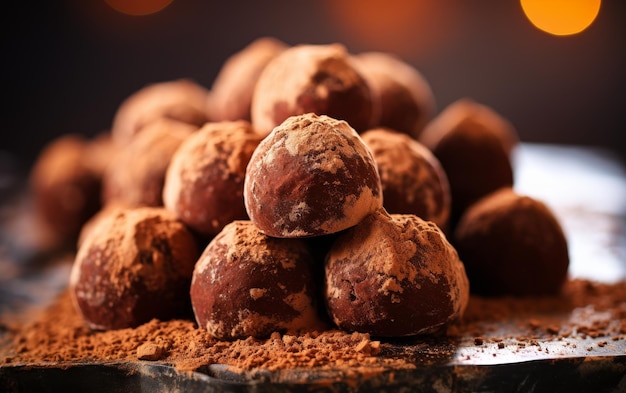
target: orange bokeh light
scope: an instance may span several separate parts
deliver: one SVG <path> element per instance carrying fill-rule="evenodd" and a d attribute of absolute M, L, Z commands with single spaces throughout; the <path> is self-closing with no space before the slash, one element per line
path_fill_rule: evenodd
<path fill-rule="evenodd" d="M 324 2 L 329 17 L 335 24 L 337 29 L 344 37 L 344 41 L 364 46 L 372 50 L 380 50 L 393 52 L 401 56 L 410 56 L 438 45 L 443 37 L 448 34 L 454 28 L 454 9 L 448 9 L 443 2 L 420 0 L 328 0 Z"/>
<path fill-rule="evenodd" d="M 534 26 L 548 33 L 559 36 L 576 34 L 586 29 L 596 18 L 599 12 L 601 0 L 521 0 L 521 5 L 525 14 Z"/>
<path fill-rule="evenodd" d="M 108 5 L 117 11 L 124 14 L 138 16 L 153 14 L 167 7 L 173 0 L 104 0 Z"/>

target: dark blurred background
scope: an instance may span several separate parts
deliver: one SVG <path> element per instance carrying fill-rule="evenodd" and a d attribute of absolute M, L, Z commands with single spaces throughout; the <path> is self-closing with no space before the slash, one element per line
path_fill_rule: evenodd
<path fill-rule="evenodd" d="M 57 0 L 42 2 L 15 2 L 3 11 L 2 58 L 3 127 L 0 151 L 16 157 L 20 166 L 28 168 L 46 143 L 65 133 L 81 133 L 90 136 L 108 130 L 120 101 L 147 84 L 186 76 L 209 88 L 226 58 L 260 36 L 273 36 L 289 44 L 342 42 L 352 52 L 379 50 L 394 52 L 417 67 L 431 84 L 439 110 L 461 97 L 470 97 L 493 108 L 513 123 L 523 141 L 588 146 L 607 148 L 625 158 L 626 148 L 622 134 L 626 129 L 624 94 L 626 87 L 626 1 L 605 0 L 596 19 L 587 30 L 573 36 L 554 36 L 536 29 L 525 16 L 519 1 L 402 0 L 242 1 L 175 0 L 159 13 L 142 16 L 126 15 L 115 10 L 103 0 Z"/>

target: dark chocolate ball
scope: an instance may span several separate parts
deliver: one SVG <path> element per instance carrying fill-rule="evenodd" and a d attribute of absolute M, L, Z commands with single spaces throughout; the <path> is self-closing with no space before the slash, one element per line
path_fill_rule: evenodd
<path fill-rule="evenodd" d="M 468 303 L 469 291 L 467 276 L 455 249 L 447 240 L 444 234 L 434 223 L 425 221 L 414 215 L 390 215 L 382 209 L 366 218 L 356 226 L 347 230 L 339 236 L 328 253 L 325 269 L 326 277 L 325 295 L 329 314 L 338 327 L 348 331 L 358 331 L 376 336 L 395 337 L 416 335 L 436 332 L 462 316 Z"/>
<path fill-rule="evenodd" d="M 166 118 L 191 124 L 199 127 L 209 120 L 206 109 L 207 102 L 209 95 L 209 90 L 192 80 L 188 79 L 177 79 L 167 81 L 151 83 L 134 92 L 120 104 L 114 116 L 111 131 L 114 140 L 122 146 L 126 145 L 144 126 L 159 118 Z"/>
<path fill-rule="evenodd" d="M 376 165 L 371 153 L 356 131 L 345 122 L 323 115 L 306 114 L 290 117 L 277 127 L 259 144 L 248 165 L 244 187 L 244 200 L 249 217 L 262 232 L 270 236 L 281 237 L 302 237 L 324 235 L 340 231 L 356 224 L 371 212 L 382 206 L 382 189 Z"/>
<path fill-rule="evenodd" d="M 466 268 L 471 284 L 472 292 L 483 295 L 549 295 L 558 293 L 567 277 L 569 262 L 567 241 L 559 222 L 551 211 L 543 202 L 528 196 L 519 195 L 512 188 L 503 188 L 484 197 L 468 208 L 462 217 L 454 233 L 453 241 Z"/>
<path fill-rule="evenodd" d="M 249 337 L 267 337 L 273 332 L 297 332 L 301 330 L 320 328 L 321 319 L 319 318 L 316 301 L 316 288 L 313 269 L 314 262 L 304 239 L 289 239 L 271 238 L 261 233 L 249 220 L 238 220 L 229 224 L 208 244 L 195 267 L 190 293 L 194 312 L 199 326 L 207 330 L 212 337 L 223 339 L 232 339 Z"/>
<path fill-rule="evenodd" d="M 288 48 L 268 63 L 259 77 L 252 99 L 251 110 L 252 123 L 258 131 L 266 134 L 291 116 L 309 113 L 323 114 L 337 119 L 344 120 L 359 132 L 371 127 L 374 123 L 376 106 L 369 85 L 353 64 L 345 47 L 340 44 L 330 44 L 328 45 L 299 45 Z"/>
<path fill-rule="evenodd" d="M 383 205 L 388 213 L 401 214 L 414 214 L 425 220 L 434 222 L 442 229 L 446 229 L 450 212 L 450 192 L 447 177 L 440 163 L 434 155 L 420 143 L 405 134 L 382 128 L 375 128 L 367 131 L 360 135 L 372 152 L 377 165 L 381 180 L 383 192 Z"/>
<path fill-rule="evenodd" d="M 448 106 L 432 121 L 427 125 L 420 137 L 420 142 L 430 149 L 440 162 L 448 178 L 452 197 L 451 215 L 452 227 L 457 222 L 459 217 L 468 206 L 483 196 L 502 187 L 513 186 L 514 176 L 512 162 L 512 153 L 518 141 L 516 130 L 508 121 L 489 107 L 468 99 L 461 99 Z"/>
<path fill-rule="evenodd" d="M 183 142 L 174 154 L 166 173 L 163 191 L 164 206 L 175 213 L 179 219 L 199 234 L 210 237 L 220 232 L 225 225 L 236 219 L 248 219 L 244 204 L 243 193 L 246 168 L 251 156 L 263 137 L 254 132 L 247 121 L 225 122 L 207 123 Z"/>
<path fill-rule="evenodd" d="M 120 148 L 115 160 L 106 168 L 103 179 L 102 199 L 104 204 L 122 204 L 130 207 L 143 206 L 163 206 L 163 201 L 162 197 L 166 171 L 169 165 L 171 158 L 181 143 L 198 128 L 190 124 L 165 118 L 156 120 L 145 126 L 141 133 L 137 134 L 124 148 Z"/>
<path fill-rule="evenodd" d="M 193 270 L 199 254 L 197 243 L 190 231 L 170 212 L 162 208 L 142 207 L 131 209 L 113 209 L 104 217 L 100 217 L 82 239 L 72 269 L 69 286 L 75 306 L 88 325 L 95 329 L 115 329 L 135 327 L 154 318 L 165 319 L 192 315 L 189 291 Z"/>
<path fill-rule="evenodd" d="M 433 93 L 428 83 L 424 77 L 414 66 L 390 53 L 373 51 L 360 53 L 354 56 L 358 68 L 369 84 L 374 94 L 379 97 L 380 113 L 376 126 L 388 128 L 405 133 L 417 139 L 425 126 L 435 115 L 435 101 Z"/>
<path fill-rule="evenodd" d="M 74 240 L 78 235 L 83 224 L 101 208 L 102 164 L 98 161 L 96 152 L 101 146 L 99 141 L 97 146 L 89 140 L 79 135 L 71 134 L 65 134 L 48 143 L 42 150 L 34 164 L 29 176 L 29 184 L 34 206 L 34 214 L 42 224 L 56 234 L 60 242 Z"/>
<path fill-rule="evenodd" d="M 251 120 L 250 112 L 253 92 L 259 76 L 269 61 L 285 50 L 288 46 L 283 42 L 271 37 L 262 37 L 255 40 L 239 51 L 227 58 L 216 77 L 212 86 L 207 104 L 207 111 L 212 121 L 222 121 Z"/>

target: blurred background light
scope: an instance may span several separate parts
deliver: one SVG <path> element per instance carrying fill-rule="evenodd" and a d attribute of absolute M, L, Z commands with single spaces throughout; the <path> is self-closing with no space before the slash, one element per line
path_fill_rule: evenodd
<path fill-rule="evenodd" d="M 104 0 L 107 4 L 117 11 L 124 14 L 137 16 L 153 14 L 162 10 L 170 4 L 174 0 Z"/>
<path fill-rule="evenodd" d="M 458 8 L 452 7 L 445 1 L 405 0 L 328 0 L 323 3 L 329 18 L 339 32 L 347 40 L 370 50 L 389 51 L 403 57 L 412 57 L 421 52 L 430 51 L 442 46 L 446 40 L 454 34 L 458 25 L 456 21 Z"/>
<path fill-rule="evenodd" d="M 535 27 L 548 33 L 555 35 L 570 35 L 580 33 L 593 23 L 599 12 L 601 4 L 601 0 L 521 0 L 521 5 L 525 14 Z"/>
<path fill-rule="evenodd" d="M 432 86 L 438 110 L 465 96 L 490 106 L 514 124 L 524 142 L 533 142 L 606 147 L 626 158 L 626 117 L 624 113 L 623 97 L 626 87 L 626 1 L 604 1 L 596 11 L 597 17 L 583 32 L 565 37 L 544 33 L 530 22 L 519 1 L 486 0 L 480 1 L 440 0 L 328 0 L 312 1 L 274 0 L 270 2 L 242 0 L 217 1 L 195 0 L 154 0 L 148 4 L 163 7 L 160 11 L 137 17 L 139 6 L 149 0 L 55 0 L 33 6 L 27 2 L 9 2 L 3 16 L 1 48 L 4 62 L 0 77 L 4 95 L 3 126 L 7 136 L 0 144 L 0 150 L 16 158 L 27 168 L 46 143 L 65 133 L 79 133 L 93 136 L 109 128 L 116 110 L 123 100 L 146 84 L 179 78 L 190 78 L 209 88 L 225 59 L 260 36 L 272 36 L 293 45 L 302 43 L 317 44 L 340 42 L 352 52 L 380 50 L 393 52 L 416 67 Z M 126 14 L 112 7 L 112 1 L 126 7 Z M 584 0 L 565 0 L 569 9 Z M 554 0 L 540 0 L 544 5 Z"/>

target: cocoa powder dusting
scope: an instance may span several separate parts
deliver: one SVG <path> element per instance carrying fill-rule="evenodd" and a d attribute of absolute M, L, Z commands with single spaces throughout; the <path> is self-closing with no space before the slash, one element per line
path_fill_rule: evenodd
<path fill-rule="evenodd" d="M 223 364 L 241 369 L 261 368 L 271 370 L 304 367 L 326 367 L 346 365 L 390 366 L 409 367 L 403 361 L 376 357 L 380 351 L 380 343 L 370 339 L 369 335 L 357 333 L 350 334 L 335 330 L 319 332 L 309 332 L 302 335 L 282 335 L 275 333 L 267 340 L 251 338 L 229 342 L 211 339 L 205 330 L 198 328 L 194 322 L 187 320 L 160 321 L 155 319 L 136 328 L 104 331 L 90 330 L 73 308 L 68 292 L 63 292 L 57 301 L 34 321 L 20 326 L 10 326 L 6 341 L 0 347 L 7 347 L 0 359 L 0 366 L 23 364 L 42 364 L 76 362 L 104 362 L 150 360 L 158 360 L 171 365 L 180 370 L 194 370 L 210 364 Z"/>
<path fill-rule="evenodd" d="M 194 370 L 212 364 L 222 364 L 241 370 L 263 369 L 272 370 L 303 368 L 329 369 L 341 367 L 379 369 L 415 367 L 416 358 L 410 349 L 416 342 L 405 343 L 407 348 L 404 352 L 397 349 L 403 344 L 375 340 L 366 334 L 330 330 L 293 335 L 273 333 L 267 340 L 249 338 L 230 342 L 211 339 L 207 333 L 190 320 L 151 321 L 136 328 L 105 331 L 91 331 L 72 307 L 69 294 L 64 291 L 53 305 L 44 311 L 34 321 L 12 325 L 5 322 L 6 333 L 1 342 L 0 366 L 24 364 L 50 364 L 80 362 L 103 362 L 149 360 L 170 364 L 180 370 Z M 569 280 L 560 296 L 537 298 L 471 298 L 463 320 L 448 329 L 448 338 L 465 338 L 484 352 L 489 344 L 493 344 L 494 356 L 514 346 L 516 351 L 532 351 L 545 354 L 548 348 L 541 347 L 546 340 L 562 343 L 563 347 L 576 347 L 568 338 L 603 337 L 595 346 L 589 345 L 587 351 L 604 349 L 626 339 L 626 282 L 605 284 L 582 280 Z M 514 320 L 517 327 L 502 334 L 502 325 Z M 417 341 L 418 347 L 435 340 L 439 337 L 425 337 Z"/>
<path fill-rule="evenodd" d="M 543 346 L 558 344 L 551 347 L 554 356 L 567 355 L 581 343 L 585 343 L 588 338 L 605 337 L 605 341 L 618 342 L 626 339 L 626 281 L 609 284 L 580 279 L 571 279 L 566 282 L 560 294 L 556 296 L 531 297 L 483 297 L 472 295 L 462 323 L 448 328 L 448 336 L 467 339 L 473 338 L 475 345 L 493 344 L 495 357 L 499 350 L 508 350 L 515 354 L 530 350 L 545 353 Z M 592 341 L 587 350 L 592 351 L 607 345 L 604 341 Z M 538 353 L 530 351 L 530 355 Z"/>

